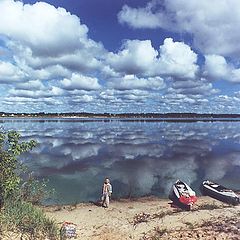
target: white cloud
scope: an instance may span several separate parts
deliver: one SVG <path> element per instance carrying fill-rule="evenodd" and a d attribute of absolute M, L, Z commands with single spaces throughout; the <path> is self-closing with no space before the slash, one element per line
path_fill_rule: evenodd
<path fill-rule="evenodd" d="M 84 95 L 80 96 L 76 96 L 73 98 L 71 98 L 70 102 L 75 104 L 78 103 L 88 103 L 93 101 L 94 99 L 94 97 L 90 95 Z"/>
<path fill-rule="evenodd" d="M 217 55 L 206 55 L 205 58 L 205 74 L 210 77 L 213 78 L 226 78 L 230 70 L 228 65 L 224 57 Z"/>
<path fill-rule="evenodd" d="M 35 69 L 31 69 L 27 70 L 32 74 L 30 75 L 36 78 L 44 80 L 45 79 L 49 79 L 49 80 L 58 78 L 63 77 L 70 77 L 71 75 L 71 71 L 64 67 L 60 65 L 53 65 L 55 66 L 50 66 L 45 68 L 39 69 L 33 70 Z"/>
<path fill-rule="evenodd" d="M 11 49 L 14 54 L 14 59 L 16 63 L 20 66 L 26 66 L 31 68 L 35 70 L 45 69 L 46 70 L 50 69 L 55 66 L 57 66 L 59 71 L 61 71 L 60 67 L 67 70 L 74 71 L 84 72 L 93 71 L 98 69 L 102 66 L 101 61 L 105 54 L 105 51 L 102 45 L 93 41 L 90 39 L 86 39 L 85 43 L 78 46 L 80 47 L 73 52 L 70 51 L 62 53 L 60 56 L 51 55 L 51 54 L 43 56 L 35 54 L 33 49 L 29 48 L 31 46 L 19 44 L 19 42 L 10 40 L 7 43 L 8 48 Z"/>
<path fill-rule="evenodd" d="M 25 76 L 25 74 L 16 66 L 9 62 L 5 62 L 0 60 L 0 84 L 3 83 L 10 83 L 10 84 L 14 82 L 18 82 L 22 81 Z"/>
<path fill-rule="evenodd" d="M 63 54 L 76 51 L 86 40 L 88 29 L 85 25 L 81 24 L 79 19 L 76 15 L 72 15 L 63 8 L 56 8 L 49 4 L 42 2 L 38 2 L 32 5 L 26 4 L 24 5 L 21 1 L 3 0 L 0 3 L 1 14 L 0 31 L 3 34 L 7 36 L 11 39 L 29 47 L 30 47 L 35 55 L 46 56 L 60 56 Z"/>
<path fill-rule="evenodd" d="M 154 28 L 162 26 L 159 20 L 160 16 L 152 13 L 150 8 L 148 6 L 145 10 L 145 8 L 139 8 L 135 9 L 130 7 L 126 5 L 125 4 L 120 12 L 119 11 L 118 18 L 119 22 L 122 24 L 126 23 L 130 25 L 131 27 L 136 28 Z M 163 17 L 162 21 L 164 19 Z"/>
<path fill-rule="evenodd" d="M 11 52 L 14 64 L 23 71 L 25 80 L 29 75 L 31 79 L 43 79 L 47 80 L 60 78 L 64 77 L 69 78 L 72 72 L 82 73 L 99 71 L 102 66 L 101 61 L 104 56 L 106 51 L 102 45 L 90 39 L 87 34 L 88 30 L 87 26 L 81 23 L 78 17 L 71 14 L 62 8 L 57 8 L 44 2 L 38 2 L 32 5 L 23 3 L 19 1 L 7 0 L 2 0 L 0 3 L 0 13 L 1 17 L 0 26 L 0 31 L 1 39 L 4 43 L 7 52 Z"/>
<path fill-rule="evenodd" d="M 61 81 L 61 84 L 64 89 L 71 90 L 77 89 L 80 90 L 89 90 L 87 91 L 94 90 L 99 90 L 101 87 L 99 83 L 98 84 L 98 79 L 93 77 L 89 77 L 82 75 L 74 73 L 73 73 L 70 79 L 66 79 L 66 78 Z"/>
<path fill-rule="evenodd" d="M 125 75 L 124 77 L 120 78 L 112 79 L 112 80 L 109 84 L 109 86 L 119 90 L 139 89 L 148 90 L 159 90 L 164 88 L 165 86 L 164 80 L 160 77 L 159 77 L 139 78 L 134 75 Z"/>
<path fill-rule="evenodd" d="M 127 40 L 123 45 L 121 51 L 120 50 L 117 54 L 111 53 L 109 53 L 107 57 L 107 63 L 117 71 L 123 72 L 127 74 L 132 74 L 143 73 L 147 71 L 151 65 L 158 54 L 158 52 L 152 47 L 151 42 L 150 40 L 141 41 L 139 40 Z"/>
<path fill-rule="evenodd" d="M 62 89 L 55 86 L 53 86 L 46 90 L 35 90 L 37 91 L 22 89 L 13 89 L 9 90 L 10 97 L 11 96 L 25 98 L 49 98 L 63 95 L 64 93 L 64 91 Z"/>
<path fill-rule="evenodd" d="M 20 83 L 16 85 L 17 90 L 18 89 L 25 90 L 43 90 L 45 88 L 43 83 L 39 80 L 33 80 L 28 82 L 22 83 Z"/>
<path fill-rule="evenodd" d="M 174 42 L 172 38 L 168 38 L 164 40 L 164 44 L 160 47 L 160 56 L 155 67 L 155 71 L 160 74 L 163 74 L 181 78 L 194 78 L 198 70 L 197 59 L 197 55 L 194 51 L 193 52 L 189 46 L 182 42 Z"/>
<path fill-rule="evenodd" d="M 186 82 L 182 81 L 178 82 L 174 82 L 172 85 L 172 88 L 169 88 L 168 91 L 171 92 L 179 93 L 187 95 L 215 95 L 213 94 L 219 93 L 219 91 L 218 89 L 214 89 L 212 83 L 210 83 L 204 79 L 198 79 L 200 80 L 196 80 L 193 82 Z"/>
<path fill-rule="evenodd" d="M 198 64 L 198 56 L 196 50 L 186 43 L 167 38 L 163 42 L 159 42 L 159 47 L 153 46 L 151 40 L 124 40 L 120 49 L 109 52 L 101 44 L 89 38 L 87 26 L 81 23 L 80 18 L 68 12 L 62 8 L 57 8 L 45 2 L 38 2 L 32 5 L 23 3 L 22 1 L 0 0 L 0 42 L 0 90 L 2 94 L 3 103 L 9 104 L 13 101 L 12 108 L 18 111 L 17 102 L 23 105 L 25 109 L 31 111 L 44 109 L 45 105 L 49 105 L 48 111 L 52 111 L 52 104 L 59 104 L 59 111 L 66 110 L 71 106 L 77 111 L 98 111 L 103 109 L 107 111 L 123 111 L 127 110 L 150 111 L 168 111 L 189 110 L 194 105 L 201 104 L 203 111 L 208 103 L 211 108 L 218 99 L 212 96 L 219 92 L 209 80 L 222 79 L 238 83 L 240 82 L 240 70 L 237 60 L 225 56 L 240 56 L 240 47 L 236 41 L 240 36 L 237 30 L 239 25 L 237 21 L 238 1 L 229 0 L 229 7 L 232 12 L 232 16 L 224 6 L 225 0 L 219 0 L 219 4 L 214 0 L 209 3 L 205 0 L 201 1 L 172 0 L 166 1 L 155 0 L 149 1 L 145 8 L 132 8 L 125 5 L 118 16 L 120 23 L 128 23 L 131 27 L 140 28 L 164 28 L 169 31 L 191 33 L 187 36 L 193 37 L 195 46 L 205 53 L 205 65 L 200 68 Z M 237 94 L 224 99 L 219 97 L 219 106 L 228 105 L 229 109 L 239 102 Z M 234 92 L 239 90 L 237 83 Z M 157 104 L 162 100 L 162 105 Z M 231 9 L 235 6 L 235 12 Z M 223 18 L 224 13 L 227 17 Z M 172 107 L 175 103 L 176 108 Z"/>
<path fill-rule="evenodd" d="M 154 76 L 165 75 L 180 78 L 194 78 L 197 73 L 198 69 L 197 63 L 197 55 L 189 46 L 182 42 L 174 42 L 172 38 L 167 38 L 161 46 L 159 52 L 152 47 L 151 41 L 147 40 L 143 41 L 137 40 L 129 40 L 124 43 L 121 50 L 117 54 L 109 53 L 107 57 L 107 62 L 115 71 L 122 72 L 128 75 L 133 74 L 145 76 Z"/>
<path fill-rule="evenodd" d="M 122 104 L 126 101 L 137 102 L 141 102 L 147 100 L 151 95 L 148 91 L 142 90 L 133 89 L 129 90 L 122 90 L 110 89 L 106 89 L 106 90 L 101 92 L 99 95 L 100 99 L 104 100 L 107 103 L 113 103 L 111 104 L 117 103 L 119 106 L 119 103 L 123 103 Z"/>
<path fill-rule="evenodd" d="M 233 64 L 227 63 L 226 59 L 222 56 L 216 55 L 206 55 L 205 58 L 204 72 L 203 74 L 211 79 L 216 80 L 225 80 L 238 83 L 240 82 L 240 68 L 235 68 Z"/>
<path fill-rule="evenodd" d="M 237 0 L 201 0 L 203 1 L 195 0 L 188 1 L 188 0 L 153 0 L 143 8 L 133 8 L 124 6 L 118 16 L 121 23 L 126 23 L 135 28 L 156 28 L 158 27 L 177 32 L 189 32 L 193 37 L 195 46 L 201 50 L 204 54 L 216 54 L 226 56 L 240 56 L 240 47 L 238 43 L 240 36 L 239 28 L 240 26 L 240 2 Z M 147 15 L 150 19 L 149 24 L 148 21 L 142 22 L 142 19 L 146 19 Z"/>

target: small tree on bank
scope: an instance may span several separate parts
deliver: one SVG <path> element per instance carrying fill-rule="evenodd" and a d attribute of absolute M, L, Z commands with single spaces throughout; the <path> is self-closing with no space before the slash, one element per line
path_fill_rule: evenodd
<path fill-rule="evenodd" d="M 7 237 L 9 233 L 14 233 L 14 236 L 6 239 L 19 239 L 17 236 L 20 236 L 20 239 L 26 239 L 34 240 L 36 239 L 43 240 L 47 239 L 52 240 L 58 239 L 58 228 L 54 220 L 49 219 L 42 210 L 34 205 L 34 203 L 39 203 L 47 194 L 45 181 L 37 180 L 30 174 L 28 179 L 25 182 L 22 176 L 27 174 L 27 168 L 23 165 L 19 159 L 20 155 L 33 149 L 37 143 L 32 140 L 25 142 L 20 140 L 21 135 L 15 131 L 11 131 L 9 132 L 0 132 L 0 206 L 1 204 L 0 213 L 0 238 L 6 234 Z"/>
<path fill-rule="evenodd" d="M 26 169 L 23 165 L 19 159 L 19 156 L 23 153 L 27 152 L 33 149 L 37 145 L 36 141 L 32 140 L 25 142 L 20 140 L 21 135 L 15 131 L 11 131 L 9 132 L 0 132 L 0 205 L 2 206 L 5 198 L 11 197 L 15 195 L 19 192 L 21 180 L 21 176 L 25 171 L 26 173 Z"/>

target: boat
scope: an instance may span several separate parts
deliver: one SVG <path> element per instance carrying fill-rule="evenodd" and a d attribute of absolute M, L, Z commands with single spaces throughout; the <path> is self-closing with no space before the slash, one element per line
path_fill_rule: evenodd
<path fill-rule="evenodd" d="M 204 180 L 202 184 L 200 189 L 203 195 L 207 195 L 213 198 L 218 200 L 229 204 L 236 205 L 240 203 L 240 196 L 234 192 L 234 191 L 216 183 L 212 182 L 208 180 Z"/>
<path fill-rule="evenodd" d="M 180 180 L 177 180 L 173 185 L 169 195 L 169 199 L 173 201 L 173 203 L 183 209 L 190 210 L 191 210 L 192 205 L 197 201 L 197 198 L 195 192 L 184 182 Z"/>

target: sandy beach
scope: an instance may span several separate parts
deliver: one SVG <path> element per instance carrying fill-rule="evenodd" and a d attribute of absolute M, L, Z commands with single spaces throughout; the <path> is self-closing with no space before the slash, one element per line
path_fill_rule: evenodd
<path fill-rule="evenodd" d="M 72 222 L 77 225 L 77 239 L 86 240 L 117 240 L 134 239 L 138 240 L 159 239 L 240 239 L 240 206 L 230 206 L 208 197 L 200 197 L 198 201 L 190 212 L 181 210 L 171 205 L 170 201 L 166 199 L 161 199 L 154 197 L 146 197 L 133 200 L 128 200 L 112 201 L 108 209 L 100 207 L 96 204 L 92 203 L 63 206 L 46 207 L 44 210 L 48 216 L 55 219 L 59 226 L 65 221 Z"/>

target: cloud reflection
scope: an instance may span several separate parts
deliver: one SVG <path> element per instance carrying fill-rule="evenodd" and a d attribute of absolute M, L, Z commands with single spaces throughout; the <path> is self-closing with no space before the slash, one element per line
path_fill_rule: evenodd
<path fill-rule="evenodd" d="M 24 159 L 31 169 L 35 171 L 36 175 L 50 178 L 50 184 L 54 187 L 61 197 L 61 202 L 87 201 L 96 199 L 100 195 L 103 178 L 108 175 L 113 183 L 115 196 L 124 197 L 131 195 L 138 196 L 152 194 L 166 197 L 172 183 L 179 177 L 196 188 L 203 179 L 210 179 L 218 181 L 223 184 L 227 180 L 234 188 L 237 182 L 229 181 L 229 177 L 239 180 L 239 175 L 233 170 L 240 167 L 240 151 L 238 151 L 240 143 L 240 122 L 221 122 L 207 123 L 197 122 L 193 123 L 139 122 L 120 122 L 116 121 L 106 122 L 68 122 L 60 121 L 54 122 L 34 121 L 27 121 L 23 122 L 7 122 L 3 123 L 5 129 L 15 129 L 20 131 L 25 139 L 36 139 L 39 143 L 38 147 Z"/>

